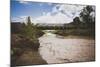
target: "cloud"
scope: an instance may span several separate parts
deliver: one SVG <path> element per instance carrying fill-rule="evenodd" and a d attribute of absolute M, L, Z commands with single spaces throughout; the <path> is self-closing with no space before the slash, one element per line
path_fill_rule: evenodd
<path fill-rule="evenodd" d="M 80 13 L 83 8 L 84 7 L 86 6 L 78 5 L 72 5 L 60 4 L 56 4 L 52 9 L 52 11 L 44 14 L 44 15 L 39 17 L 35 19 L 36 22 L 43 23 L 69 23 L 73 21 L 73 18 L 76 18 L 74 17 L 79 16 Z"/>
<path fill-rule="evenodd" d="M 43 4 L 41 3 L 38 5 L 43 6 Z"/>
<path fill-rule="evenodd" d="M 19 1 L 19 3 L 25 4 L 29 4 L 29 2 L 25 1 Z"/>
<path fill-rule="evenodd" d="M 44 2 L 39 3 L 40 6 L 44 6 L 44 4 L 46 4 L 50 6 L 54 5 L 53 4 L 49 2 L 50 3 Z"/>
<path fill-rule="evenodd" d="M 51 6 L 53 5 L 52 10 L 51 12 L 44 12 L 43 11 L 42 16 L 38 17 L 33 20 L 32 21 L 36 23 L 69 23 L 73 21 L 73 17 L 74 19 L 77 15 L 78 17 L 81 11 L 85 6 L 81 5 L 77 5 L 63 4 L 57 4 L 49 3 L 45 3 Z M 20 3 L 26 4 L 30 3 L 28 1 L 20 0 L 18 0 Z M 40 3 L 40 7 L 41 6 L 44 4 Z M 22 22 L 23 21 L 25 20 L 24 17 L 25 18 L 24 16 Z M 93 15 L 92 13 L 91 15 Z"/>
<path fill-rule="evenodd" d="M 52 9 L 52 13 L 58 12 L 58 11 L 57 7 L 53 7 Z"/>
<path fill-rule="evenodd" d="M 95 22 L 95 11 L 92 11 L 90 14 L 90 16 L 93 22 Z"/>
<path fill-rule="evenodd" d="M 24 23 L 22 22 L 26 23 L 26 20 L 27 16 L 21 16 L 17 17 L 12 17 L 11 20 L 13 22 L 19 22 Z"/>
<path fill-rule="evenodd" d="M 78 15 L 83 8 L 84 7 L 86 6 L 78 5 L 67 5 L 63 4 L 65 5 L 61 5 L 58 10 L 61 11 L 72 18 L 74 18 L 75 16 L 79 16 Z"/>
<path fill-rule="evenodd" d="M 46 3 L 50 6 L 54 5 L 53 4 L 53 3 L 48 2 L 50 3 Z"/>
<path fill-rule="evenodd" d="M 27 0 L 15 0 L 22 4 L 28 4 L 31 3 Z"/>
<path fill-rule="evenodd" d="M 61 24 L 66 23 L 72 22 L 72 19 L 68 17 L 65 16 L 67 15 L 65 15 L 60 12 L 55 15 L 48 15 L 42 16 L 36 19 L 35 22 L 39 23 L 37 22 L 44 23 L 63 23 Z"/>
<path fill-rule="evenodd" d="M 46 15 L 46 12 L 41 13 L 44 15 Z"/>

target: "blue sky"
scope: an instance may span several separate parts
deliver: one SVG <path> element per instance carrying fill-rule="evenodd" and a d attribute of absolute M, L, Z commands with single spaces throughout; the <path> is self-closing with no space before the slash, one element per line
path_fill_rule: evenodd
<path fill-rule="evenodd" d="M 77 5 L 73 4 L 75 5 L 70 4 L 66 4 L 62 3 L 64 4 L 59 3 L 58 5 L 58 3 L 42 2 L 26 1 L 20 0 L 11 0 L 11 21 L 14 22 L 25 22 L 27 17 L 27 16 L 31 16 L 31 19 L 33 23 L 69 23 L 73 21 L 73 17 L 74 19 L 77 15 L 79 18 L 79 15 L 81 11 L 85 6 L 86 5 L 79 5 L 75 4 Z"/>
<path fill-rule="evenodd" d="M 48 4 L 50 3 L 46 3 L 32 2 L 25 2 L 27 1 L 23 2 L 17 1 L 12 0 L 11 3 L 11 18 L 17 18 L 21 16 L 32 16 L 30 17 L 35 18 L 43 15 L 44 13 L 51 12 L 53 5 Z"/>

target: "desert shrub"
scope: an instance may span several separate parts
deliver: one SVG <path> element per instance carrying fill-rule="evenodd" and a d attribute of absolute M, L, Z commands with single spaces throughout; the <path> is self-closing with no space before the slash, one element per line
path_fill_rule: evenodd
<path fill-rule="evenodd" d="M 19 56 L 25 51 L 23 50 L 31 49 L 37 51 L 39 47 L 39 45 L 40 45 L 38 40 L 33 41 L 33 40 L 30 39 L 25 37 L 22 35 L 17 34 L 13 34 L 11 37 L 11 41 L 12 39 L 11 44 L 11 55 L 17 57 L 15 56 Z"/>

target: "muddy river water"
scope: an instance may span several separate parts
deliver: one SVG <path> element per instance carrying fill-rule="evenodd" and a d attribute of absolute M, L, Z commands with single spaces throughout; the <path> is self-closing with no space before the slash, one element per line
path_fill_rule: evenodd
<path fill-rule="evenodd" d="M 75 62 L 84 61 L 93 61 L 95 58 L 95 43 L 94 39 L 90 39 L 78 38 L 63 38 L 57 35 L 52 33 L 49 31 L 45 31 L 45 34 L 41 37 L 39 39 L 40 44 L 39 51 L 39 52 L 42 57 L 48 64 L 57 63 Z"/>

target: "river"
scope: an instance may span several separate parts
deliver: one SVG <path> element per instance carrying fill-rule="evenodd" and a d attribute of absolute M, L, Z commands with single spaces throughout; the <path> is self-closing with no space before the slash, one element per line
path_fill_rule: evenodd
<path fill-rule="evenodd" d="M 53 32 L 49 30 L 47 30 L 43 36 L 39 38 L 40 45 L 39 50 L 39 52 L 42 57 L 48 64 L 61 63 L 73 62 L 86 61 L 91 61 L 95 59 L 95 43 L 94 39 L 90 39 L 78 38 L 64 38 L 55 34 L 51 33 Z"/>

